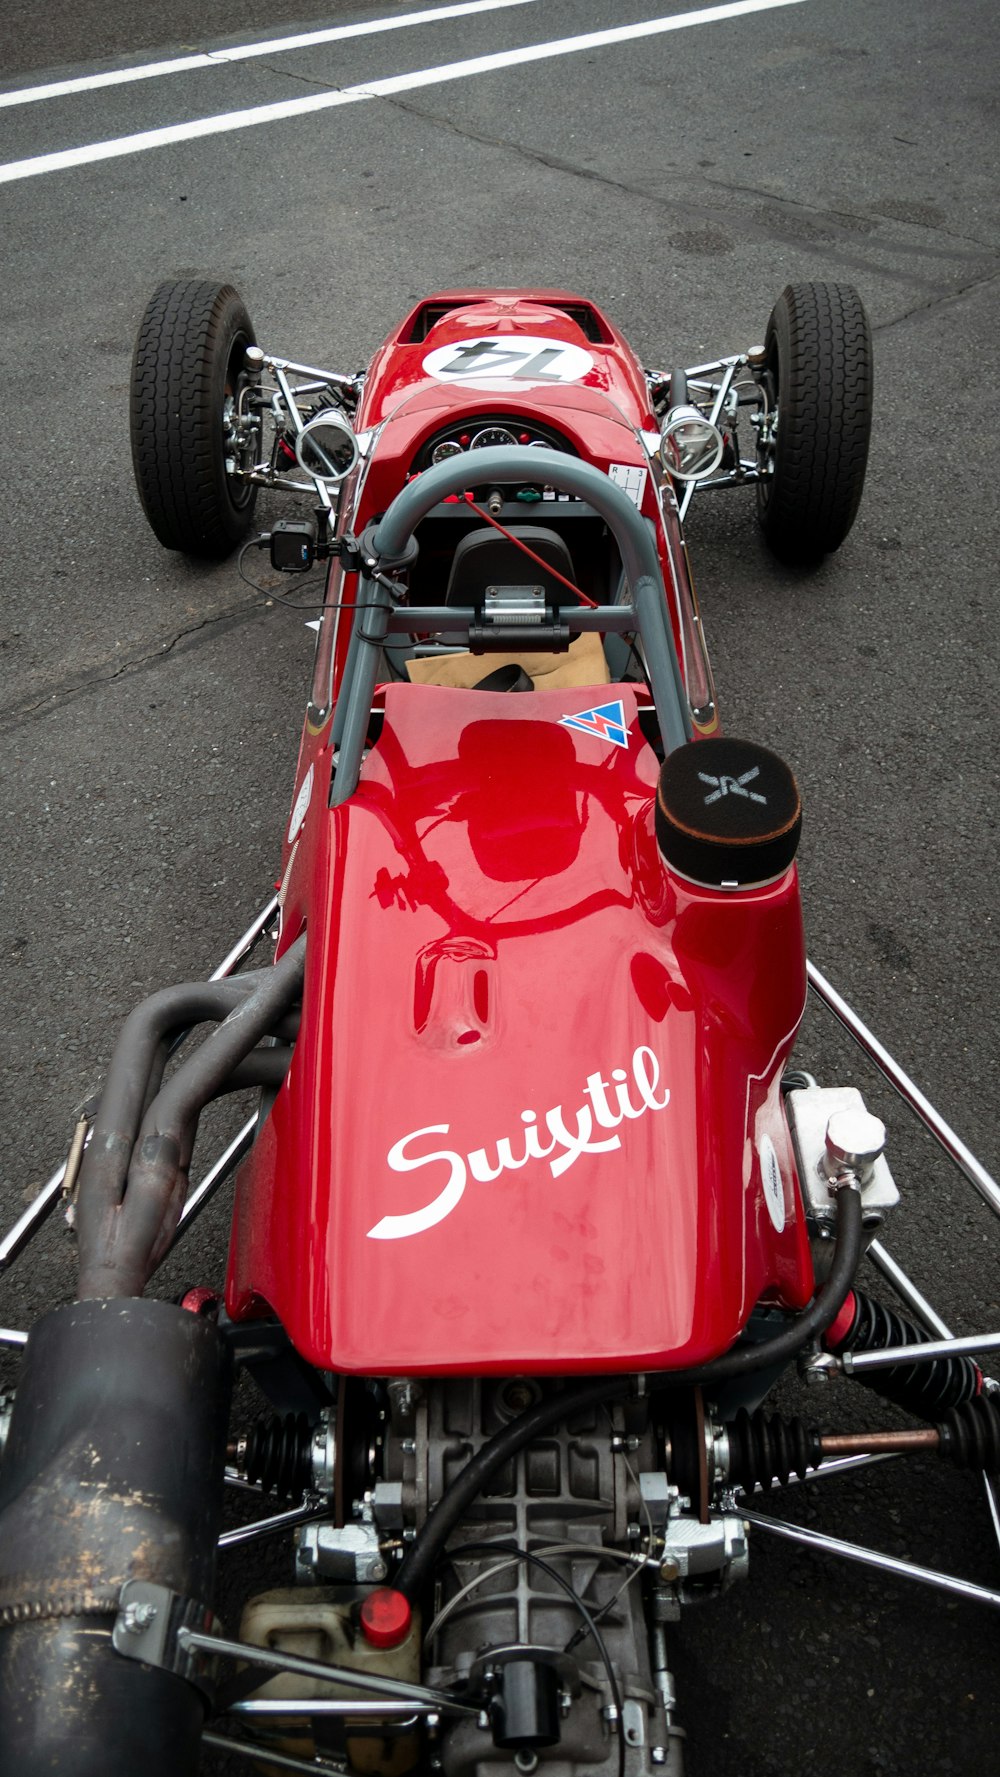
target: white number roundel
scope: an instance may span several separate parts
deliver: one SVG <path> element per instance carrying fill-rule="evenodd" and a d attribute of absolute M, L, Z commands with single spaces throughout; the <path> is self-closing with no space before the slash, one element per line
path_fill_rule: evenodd
<path fill-rule="evenodd" d="M 435 349 L 423 359 L 423 368 L 426 373 L 444 382 L 493 385 L 520 384 L 560 384 L 581 381 L 593 367 L 594 359 L 582 347 L 549 338 L 520 335 L 483 336 L 462 342 L 453 342 Z"/>

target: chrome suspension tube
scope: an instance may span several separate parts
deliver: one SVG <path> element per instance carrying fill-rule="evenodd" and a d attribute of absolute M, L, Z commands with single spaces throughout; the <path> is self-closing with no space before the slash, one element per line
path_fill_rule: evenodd
<path fill-rule="evenodd" d="M 869 1243 L 867 1256 L 928 1333 L 942 1339 L 951 1339 L 952 1332 L 905 1272 L 876 1238 Z"/>
<path fill-rule="evenodd" d="M 9 1267 L 28 1243 L 36 1231 L 47 1219 L 59 1202 L 67 1169 L 65 1161 L 54 1172 L 14 1224 L 0 1240 L 0 1275 Z M 276 916 L 279 902 L 273 895 L 208 978 L 212 984 L 223 980 L 235 971 Z"/>
<path fill-rule="evenodd" d="M 880 1070 L 889 1082 L 920 1119 L 996 1215 L 1000 1216 L 1000 1187 L 940 1114 L 859 1017 L 812 963 L 807 962 L 808 984 Z"/>
<path fill-rule="evenodd" d="M 784 1539 L 870 1567 L 893 1576 L 914 1580 L 954 1596 L 1000 1608 L 1000 1592 L 855 1544 L 776 1519 L 748 1508 L 740 1501 L 739 1511 L 747 1521 Z"/>
<path fill-rule="evenodd" d="M 858 1352 L 842 1351 L 837 1360 L 846 1375 L 860 1374 L 897 1365 L 931 1361 L 941 1358 L 970 1356 L 987 1351 L 1000 1350 L 1000 1332 L 960 1338 L 951 1338 Z"/>

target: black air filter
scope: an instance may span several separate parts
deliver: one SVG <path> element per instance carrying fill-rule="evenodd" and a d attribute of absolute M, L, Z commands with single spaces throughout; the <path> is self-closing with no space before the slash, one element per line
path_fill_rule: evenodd
<path fill-rule="evenodd" d="M 797 786 L 791 770 L 778 756 L 756 743 L 728 737 L 691 742 L 672 751 L 661 769 L 655 814 L 656 836 L 662 856 L 680 874 L 704 886 L 736 888 L 753 886 L 775 878 L 786 870 L 795 857 L 801 826 L 801 808 Z"/>

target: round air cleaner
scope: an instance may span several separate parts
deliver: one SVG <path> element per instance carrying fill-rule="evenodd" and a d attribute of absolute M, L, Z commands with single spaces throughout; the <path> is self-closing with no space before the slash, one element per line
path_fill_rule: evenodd
<path fill-rule="evenodd" d="M 406 1639 L 411 1626 L 411 1608 L 404 1594 L 390 1587 L 381 1587 L 370 1593 L 363 1601 L 360 1611 L 360 1625 L 368 1645 L 378 1649 L 388 1649 L 396 1647 Z"/>
<path fill-rule="evenodd" d="M 775 754 L 755 743 L 733 738 L 714 738 L 687 743 L 670 753 L 661 769 L 655 812 L 656 839 L 663 858 L 676 872 L 707 887 L 748 888 L 774 879 L 786 870 L 795 857 L 801 826 L 801 806 L 796 782 L 790 768 Z"/>

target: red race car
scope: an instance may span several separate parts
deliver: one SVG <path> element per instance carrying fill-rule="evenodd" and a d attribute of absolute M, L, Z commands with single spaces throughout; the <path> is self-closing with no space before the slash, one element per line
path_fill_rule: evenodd
<path fill-rule="evenodd" d="M 989 1471 L 1000 1463 L 1000 1410 L 973 1357 L 1000 1338 L 955 1341 L 879 1240 L 897 1195 L 883 1152 L 885 1133 L 854 1087 L 822 1087 L 791 1058 L 811 983 L 997 1209 L 998 1188 L 806 958 L 796 864 L 801 808 L 793 771 L 762 745 L 721 734 L 681 525 L 694 491 L 755 483 L 765 539 L 784 560 L 814 561 L 848 534 L 862 493 L 871 419 L 871 341 L 861 299 L 846 285 L 789 285 L 775 305 L 761 346 L 688 369 L 646 370 L 597 306 L 565 291 L 447 291 L 421 301 L 357 376 L 293 363 L 260 349 L 243 302 L 228 285 L 163 284 L 142 319 L 132 375 L 132 441 L 139 496 L 161 543 L 198 556 L 265 549 L 275 571 L 320 577 L 325 590 L 278 893 L 208 982 L 164 990 L 132 1013 L 71 1158 L 0 1246 L 8 1264 L 67 1189 L 75 1196 L 79 1299 L 45 1316 L 29 1335 L 0 1468 L 0 1693 L 12 1771 L 192 1773 L 204 1745 L 241 1753 L 264 1769 L 485 1777 L 488 1771 L 680 1773 L 683 1756 L 667 1644 L 687 1605 L 742 1579 L 758 1526 L 972 1596 L 978 1588 L 785 1524 L 750 1505 L 755 1492 L 826 1467 L 919 1448 Z M 264 1517 L 221 1541 L 295 1533 L 287 1571 L 255 1592 L 228 1634 L 214 1616 L 214 1567 L 225 1484 L 259 1495 Z M 921 1423 L 834 1435 L 768 1410 L 766 1396 L 793 1370 L 853 1375 Z M 235 1171 L 229 1272 L 171 1304 L 145 1295 L 163 1257 Z M 247 1126 L 195 1187 L 188 1182 L 199 1115 L 210 1100 L 242 1087 L 260 1094 Z M 253 532 L 258 488 L 300 495 L 302 514 Z M 905 1318 L 856 1282 L 865 1252 L 908 1309 Z M 269 1409 L 254 1418 L 232 1384 L 237 1371 L 255 1382 Z M 239 967 L 266 931 L 277 937 L 273 965 Z"/>

